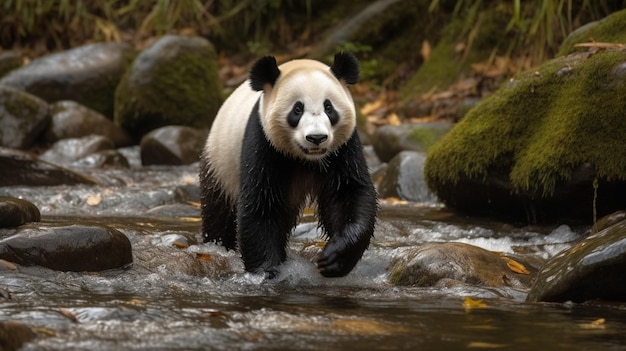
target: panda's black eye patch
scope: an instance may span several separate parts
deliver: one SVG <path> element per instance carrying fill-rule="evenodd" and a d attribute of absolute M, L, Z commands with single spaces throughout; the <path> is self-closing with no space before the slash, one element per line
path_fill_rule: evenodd
<path fill-rule="evenodd" d="M 292 108 L 287 117 L 288 124 L 293 128 L 295 128 L 298 124 L 301 117 L 304 111 L 304 105 L 301 101 L 297 101 Z"/>
<path fill-rule="evenodd" d="M 331 123 L 331 125 L 335 125 L 339 120 L 339 115 L 335 109 L 331 101 L 327 99 L 324 102 L 324 111 L 328 117 Z"/>

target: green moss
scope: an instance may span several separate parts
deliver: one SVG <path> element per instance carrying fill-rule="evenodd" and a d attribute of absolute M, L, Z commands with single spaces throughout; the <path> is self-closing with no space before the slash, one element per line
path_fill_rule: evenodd
<path fill-rule="evenodd" d="M 580 28 L 568 36 L 559 49 L 557 56 L 563 56 L 578 51 L 585 51 L 589 49 L 585 48 L 576 48 L 574 44 L 593 42 L 619 43 L 626 44 L 626 10 L 622 10 L 614 13 L 599 21 L 590 23 Z"/>
<path fill-rule="evenodd" d="M 598 176 L 604 179 L 626 179 L 626 149 L 623 144 L 626 139 L 626 120 L 623 115 L 626 110 L 626 50 L 605 52 L 589 55 L 570 56 L 548 62 L 534 71 L 523 73 L 478 105 L 431 149 L 425 165 L 425 179 L 434 192 L 448 184 L 455 184 L 464 178 L 484 180 L 492 171 L 509 173 L 513 191 L 527 194 L 532 197 L 544 197 L 552 195 L 560 181 L 568 180 L 576 167 L 589 163 L 595 167 Z"/>
<path fill-rule="evenodd" d="M 427 151 L 448 132 L 449 129 L 438 125 L 429 128 L 427 127 L 422 128 L 418 127 L 411 129 L 408 135 L 408 139 L 413 143 L 422 146 L 423 150 Z"/>

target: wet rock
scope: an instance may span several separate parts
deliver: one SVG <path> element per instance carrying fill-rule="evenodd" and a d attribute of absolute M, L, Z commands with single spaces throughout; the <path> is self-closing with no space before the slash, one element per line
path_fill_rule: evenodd
<path fill-rule="evenodd" d="M 74 101 L 65 100 L 59 101 L 51 105 L 51 122 L 49 127 L 44 133 L 42 137 L 43 141 L 52 143 L 63 139 L 78 138 L 85 137 L 91 135 L 98 135 L 103 136 L 113 141 L 116 147 L 128 146 L 134 143 L 127 133 L 122 129 L 114 124 L 112 120 L 108 119 L 101 114 Z"/>
<path fill-rule="evenodd" d="M 102 150 L 82 158 L 76 161 L 71 163 L 71 167 L 84 168 L 129 168 L 130 166 L 129 162 L 123 154 L 116 150 Z"/>
<path fill-rule="evenodd" d="M 513 272 L 507 265 L 508 259 L 497 253 L 474 246 L 462 243 L 448 242 L 450 243 L 428 243 L 414 248 L 410 248 L 392 260 L 388 268 L 390 272 L 390 282 L 395 285 L 406 286 L 437 286 L 443 284 L 450 285 L 450 280 L 458 281 L 465 284 L 496 287 L 508 286 L 522 288 L 530 286 L 531 280 L 530 275 Z"/>
<path fill-rule="evenodd" d="M 626 219 L 626 210 L 621 210 L 605 216 L 597 220 L 597 221 L 592 228 L 592 235 L 614 225 L 623 220 Z"/>
<path fill-rule="evenodd" d="M 504 85 L 474 108 L 429 151 L 424 170 L 428 186 L 446 206 L 465 214 L 487 216 L 530 223 L 556 223 L 591 224 L 594 208 L 600 217 L 623 208 L 626 195 L 626 149 L 622 146 L 626 136 L 626 121 L 623 117 L 626 106 L 626 84 L 617 72 L 626 62 L 626 50 L 606 50 L 592 54 L 575 54 L 548 61 L 535 69 L 520 73 L 508 84 Z"/>
<path fill-rule="evenodd" d="M 0 80 L 0 85 L 10 86 L 26 91 L 51 103 L 62 100 L 72 100 L 101 113 L 109 118 L 113 118 L 114 91 L 125 70 L 129 65 L 134 55 L 134 51 L 129 44 L 109 42 L 84 45 L 73 49 L 43 56 L 34 60 L 29 64 L 13 71 Z"/>
<path fill-rule="evenodd" d="M 154 129 L 169 125 L 181 125 L 199 128 L 209 128 L 215 115 L 221 104 L 222 98 L 217 72 L 216 54 L 211 43 L 200 37 L 192 37 L 168 35 L 161 38 L 138 56 L 116 90 L 115 113 L 115 122 L 137 139 Z"/>
<path fill-rule="evenodd" d="M 155 130 L 145 135 L 142 139 L 140 144 L 141 148 L 141 157 L 143 165 L 177 165 L 190 164 L 198 161 L 208 135 L 208 130 L 201 130 L 189 127 L 181 126 L 167 126 Z"/>
<path fill-rule="evenodd" d="M 165 217 L 200 217 L 200 211 L 198 207 L 192 205 L 186 204 L 170 204 L 158 206 L 147 211 L 146 210 L 146 214 L 160 218 Z"/>
<path fill-rule="evenodd" d="M 96 184 L 96 181 L 88 177 L 78 173 L 44 161 L 29 153 L 11 149 L 0 147 L 0 186 L 28 185 L 29 186 L 44 186 L 82 184 Z"/>
<path fill-rule="evenodd" d="M 92 154 L 104 150 L 112 150 L 114 146 L 113 142 L 109 139 L 105 137 L 97 135 L 90 135 L 82 138 L 64 139 L 53 144 L 52 147 L 39 156 L 41 160 L 61 165 L 66 165 Z"/>
<path fill-rule="evenodd" d="M 27 224 L 18 228 L 7 237 L 0 241 L 0 258 L 15 263 L 26 266 L 36 265 L 60 271 L 101 271 L 109 269 L 120 268 L 132 263 L 132 254 L 130 241 L 125 235 L 115 229 L 94 225 L 82 225 L 58 226 L 47 224 Z"/>
<path fill-rule="evenodd" d="M 425 182 L 423 174 L 423 168 L 426 157 L 423 153 L 409 151 L 402 151 L 393 158 L 389 163 L 378 189 L 380 197 L 385 198 L 392 197 L 410 201 L 426 203 L 433 203 L 437 202 L 437 198 L 428 188 Z"/>
<path fill-rule="evenodd" d="M 30 94 L 8 87 L 0 85 L 0 146 L 22 149 L 31 147 L 50 122 L 49 107 L 46 102 Z"/>
<path fill-rule="evenodd" d="M 29 327 L 19 322 L 13 321 L 2 321 L 0 324 L 0 350 L 5 351 L 15 351 L 20 349 L 23 345 L 36 337 L 36 333 Z"/>
<path fill-rule="evenodd" d="M 39 209 L 34 204 L 29 201 L 11 197 L 0 197 L 0 228 L 7 228 L 16 227 L 29 222 L 36 222 L 40 221 L 41 217 Z"/>
<path fill-rule="evenodd" d="M 527 301 L 532 302 L 542 301 L 557 302 L 573 301 L 578 302 L 595 299 L 600 299 L 616 301 L 626 301 L 626 276 L 623 271 L 626 264 L 626 221 L 621 221 L 616 224 L 588 237 L 569 249 L 562 251 L 546 262 L 539 272 L 536 279 L 527 296 Z"/>
<path fill-rule="evenodd" d="M 377 128 L 371 139 L 373 147 L 379 159 L 383 162 L 388 162 L 396 155 L 400 152 L 405 150 L 410 151 L 426 152 L 430 147 L 452 128 L 452 124 L 443 122 L 435 122 L 431 123 L 406 124 L 397 126 L 393 125 L 386 125 Z"/>
<path fill-rule="evenodd" d="M 0 53 L 0 78 L 4 76 L 9 72 L 15 69 L 20 67 L 23 63 L 24 59 L 22 55 L 19 51 L 4 51 Z"/>

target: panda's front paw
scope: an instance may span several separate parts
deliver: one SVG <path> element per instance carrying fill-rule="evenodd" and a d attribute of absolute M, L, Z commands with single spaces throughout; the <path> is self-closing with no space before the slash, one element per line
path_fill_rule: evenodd
<path fill-rule="evenodd" d="M 341 277 L 347 275 L 355 266 L 362 256 L 364 250 L 357 246 L 347 246 L 343 240 L 330 240 L 326 245 L 317 262 L 318 269 L 321 274 L 326 277 Z"/>

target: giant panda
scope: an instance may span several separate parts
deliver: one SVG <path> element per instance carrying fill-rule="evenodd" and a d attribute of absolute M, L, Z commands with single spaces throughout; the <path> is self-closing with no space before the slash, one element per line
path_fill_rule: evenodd
<path fill-rule="evenodd" d="M 220 108 L 212 126 L 200 159 L 201 213 L 204 242 L 215 242 L 229 249 L 239 249 L 246 272 L 265 272 L 267 277 L 275 277 L 286 258 L 287 241 L 307 201 L 316 201 L 319 225 L 328 240 L 317 261 L 318 270 L 324 277 L 340 277 L 350 273 L 368 247 L 373 234 L 378 207 L 377 195 L 369 174 L 356 126 L 355 106 L 347 85 L 355 84 L 359 78 L 359 62 L 353 54 L 337 53 L 330 67 L 316 60 L 298 59 L 278 65 L 274 57 L 266 56 L 255 62 L 249 72 L 249 79 L 236 88 Z"/>

